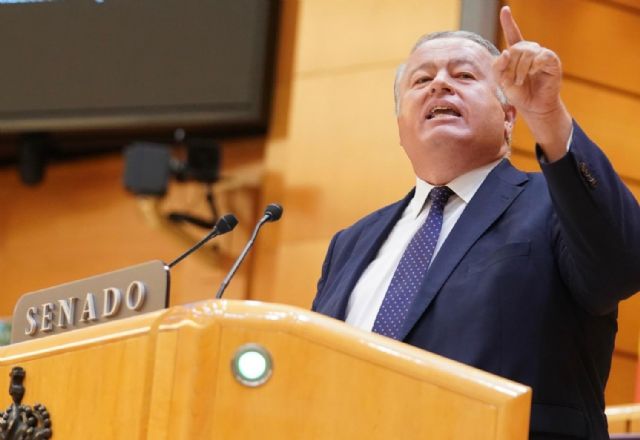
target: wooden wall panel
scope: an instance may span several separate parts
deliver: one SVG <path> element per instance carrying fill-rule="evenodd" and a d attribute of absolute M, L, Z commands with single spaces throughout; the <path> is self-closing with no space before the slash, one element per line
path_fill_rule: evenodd
<path fill-rule="evenodd" d="M 616 348 L 619 350 L 637 357 L 638 355 L 638 338 L 640 334 L 640 295 L 636 295 L 622 302 L 619 307 L 618 328 L 618 334 L 616 340 Z M 640 198 L 640 186 L 635 194 Z"/>
<path fill-rule="evenodd" d="M 288 225 L 283 234 L 284 241 L 313 239 L 330 236 L 336 231 L 336 226 L 345 226 L 367 213 L 402 196 L 414 182 L 410 165 L 399 144 L 390 89 L 395 71 L 388 67 L 344 74 L 334 77 L 319 76 L 300 79 L 294 84 L 289 141 L 292 147 L 288 153 L 287 163 L 289 167 L 285 181 L 288 189 L 284 200 L 289 210 L 282 223 Z M 301 228 L 294 225 L 306 225 Z"/>
<path fill-rule="evenodd" d="M 634 386 L 636 374 L 636 366 L 637 362 L 635 357 L 623 354 L 616 354 L 614 353 L 609 381 L 605 393 L 605 400 L 608 405 L 626 404 L 632 402 L 634 398 Z"/>
<path fill-rule="evenodd" d="M 385 65 L 398 63 L 408 54 L 413 44 L 421 34 L 435 30 L 440 30 L 444 24 L 450 28 L 455 27 L 459 18 L 459 6 L 457 1 L 385 0 L 371 0 L 352 2 L 340 0 L 300 0 L 300 4 L 298 41 L 294 71 L 298 73 L 317 74 L 326 74 L 327 70 L 357 67 L 361 70 L 381 64 Z"/>
<path fill-rule="evenodd" d="M 562 91 L 563 98 L 572 115 L 589 136 L 603 149 L 620 175 L 629 180 L 640 182 L 640 149 L 639 145 L 640 133 L 640 125 L 637 121 L 640 110 L 640 99 L 635 96 L 581 82 L 571 78 L 565 78 Z M 523 120 L 518 120 L 515 127 L 514 138 L 514 147 L 525 152 L 532 152 L 534 143 L 533 139 Z"/>
<path fill-rule="evenodd" d="M 578 78 L 640 95 L 640 85 L 637 66 L 640 65 L 640 53 L 637 49 L 637 43 L 640 39 L 640 14 L 629 8 L 622 8 L 612 2 L 585 0 L 509 0 L 510 4 L 525 38 L 536 41 L 558 53 L 561 57 L 565 73 Z"/>
<path fill-rule="evenodd" d="M 611 4 L 630 8 L 629 12 L 635 13 L 636 12 L 640 12 L 640 1 L 638 0 L 598 0 L 607 3 L 611 3 Z"/>
<path fill-rule="evenodd" d="M 274 130 L 268 139 L 264 201 L 281 200 L 285 207 L 285 215 L 257 244 L 256 263 L 252 281 L 251 297 L 308 306 L 313 298 L 322 260 L 331 236 L 363 215 L 403 196 L 414 184 L 413 174 L 399 144 L 394 114 L 393 85 L 395 69 L 404 59 L 419 36 L 427 32 L 458 27 L 460 1 L 370 0 L 347 2 L 335 0 L 300 0 L 283 2 L 285 19 L 296 23 L 295 29 L 285 24 L 284 41 L 294 36 L 295 45 L 289 64 L 279 64 L 276 90 Z"/>
<path fill-rule="evenodd" d="M 316 240 L 305 240 L 282 242 L 275 253 L 275 260 L 276 264 L 272 265 L 272 283 L 276 286 L 286 286 L 286 288 L 278 290 L 274 289 L 261 289 L 257 287 L 255 293 L 261 300 L 288 304 L 309 309 L 316 290 L 316 284 L 319 278 L 321 266 L 328 247 L 328 238 L 321 238 Z"/>
<path fill-rule="evenodd" d="M 523 171 L 530 172 L 540 172 L 540 167 L 532 151 L 526 151 L 523 147 L 523 149 L 513 147 L 510 159 L 511 163 L 517 168 Z M 529 144 L 530 150 L 533 150 L 533 144 Z"/>
<path fill-rule="evenodd" d="M 120 154 L 51 165 L 42 184 L 35 187 L 27 187 L 21 184 L 14 168 L 0 168 L 0 280 L 3 286 L 0 301 L 0 316 L 10 315 L 19 296 L 26 292 L 114 270 L 153 259 L 159 259 L 169 262 L 206 234 L 206 230 L 191 228 L 163 228 L 146 217 L 136 198 L 125 191 L 122 182 L 124 164 Z M 241 170 L 262 160 L 262 139 L 248 139 L 226 145 L 224 149 L 222 192 L 217 192 L 220 211 L 235 211 L 242 222 L 234 233 L 220 238 L 216 243 L 219 250 L 203 249 L 172 270 L 171 304 L 180 304 L 213 297 L 223 277 L 248 236 L 254 222 L 259 176 L 242 176 Z M 171 184 L 167 198 L 160 205 L 163 212 L 182 210 L 206 215 L 204 187 L 192 184 Z M 229 292 L 231 297 L 246 298 L 248 266 L 242 269 Z"/>

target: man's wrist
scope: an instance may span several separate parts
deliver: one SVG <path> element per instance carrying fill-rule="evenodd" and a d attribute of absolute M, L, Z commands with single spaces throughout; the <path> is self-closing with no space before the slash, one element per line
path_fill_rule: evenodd
<path fill-rule="evenodd" d="M 556 110 L 547 113 L 543 115 L 537 115 L 533 116 L 521 113 L 523 118 L 529 127 L 533 135 L 536 142 L 542 150 L 548 162 L 553 162 L 562 158 L 567 152 L 567 146 L 571 136 L 572 130 L 572 119 L 566 108 L 561 101 Z"/>

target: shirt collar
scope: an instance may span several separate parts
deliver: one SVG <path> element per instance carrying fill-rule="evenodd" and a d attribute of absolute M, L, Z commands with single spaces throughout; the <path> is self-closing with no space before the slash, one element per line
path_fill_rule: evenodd
<path fill-rule="evenodd" d="M 477 168 L 455 178 L 446 185 L 453 191 L 455 195 L 461 199 L 465 205 L 469 203 L 472 198 L 486 178 L 489 173 L 503 160 L 499 159 L 495 161 Z M 416 190 L 408 208 L 414 218 L 418 216 L 426 204 L 428 194 L 434 186 L 416 176 Z"/>

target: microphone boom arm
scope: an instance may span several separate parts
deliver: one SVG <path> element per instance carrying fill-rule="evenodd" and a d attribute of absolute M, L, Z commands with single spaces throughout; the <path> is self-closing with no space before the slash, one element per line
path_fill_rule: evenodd
<path fill-rule="evenodd" d="M 227 286 L 253 245 L 260 229 L 265 223 L 279 220 L 282 214 L 283 210 L 282 206 L 272 203 L 267 206 L 263 216 L 257 223 L 249 240 L 236 260 L 221 284 L 216 294 L 216 299 L 220 299 L 222 296 Z"/>
<path fill-rule="evenodd" d="M 246 256 L 253 245 L 260 229 L 271 217 L 265 214 L 256 225 L 249 240 L 238 257 L 222 282 L 216 294 L 216 299 L 220 299 L 225 291 L 227 286 Z"/>
<path fill-rule="evenodd" d="M 219 219 L 212 231 L 187 251 L 168 264 L 169 269 L 173 267 L 192 253 L 197 250 L 214 237 L 224 234 L 232 230 L 236 226 L 238 222 L 236 218 L 233 214 L 227 214 Z"/>

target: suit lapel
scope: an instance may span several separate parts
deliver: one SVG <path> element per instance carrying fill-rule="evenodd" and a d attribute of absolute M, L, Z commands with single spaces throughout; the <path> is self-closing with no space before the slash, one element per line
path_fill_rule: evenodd
<path fill-rule="evenodd" d="M 528 179 L 526 175 L 512 167 L 508 161 L 504 160 L 489 174 L 465 209 L 434 259 L 422 284 L 421 289 L 410 310 L 399 336 L 399 340 L 403 340 L 425 312 L 453 271 L 470 248 L 478 239 L 505 211 L 523 189 L 523 185 Z"/>
<path fill-rule="evenodd" d="M 377 253 L 415 193 L 415 188 L 402 200 L 383 210 L 368 224 L 364 228 L 351 252 L 352 257 L 343 269 L 342 274 L 334 290 L 331 301 L 323 308 L 322 313 L 341 320 L 345 320 L 348 300 L 355 285 L 368 265 L 375 257 Z"/>

